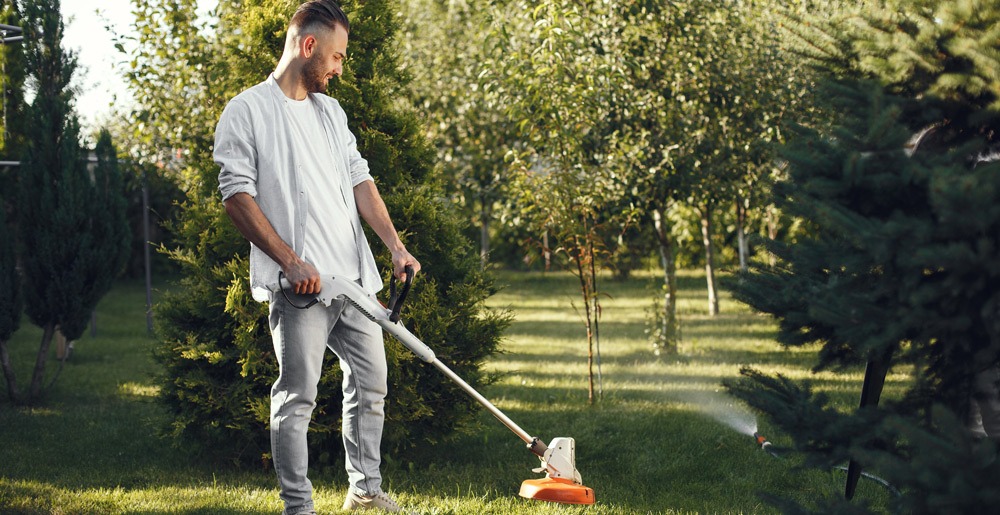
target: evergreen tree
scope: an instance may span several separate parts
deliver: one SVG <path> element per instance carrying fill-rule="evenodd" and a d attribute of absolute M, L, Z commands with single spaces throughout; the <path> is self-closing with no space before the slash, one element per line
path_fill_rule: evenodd
<path fill-rule="evenodd" d="M 85 273 L 94 278 L 92 285 L 88 289 L 89 298 L 85 301 L 94 305 L 110 290 L 113 281 L 123 270 L 131 254 L 131 230 L 127 216 L 127 199 L 125 195 L 125 178 L 119 162 L 119 153 L 108 130 L 100 130 L 94 152 L 97 162 L 93 169 L 94 203 L 91 207 L 91 230 L 94 234 L 91 253 L 100 258 L 90 261 L 91 270 Z"/>
<path fill-rule="evenodd" d="M 180 218 L 172 227 L 179 246 L 170 253 L 183 268 L 182 286 L 157 306 L 160 339 L 157 357 L 166 366 L 162 396 L 173 417 L 171 433 L 189 443 L 198 443 L 224 457 L 240 461 L 267 460 L 268 447 L 269 391 L 278 371 L 267 323 L 267 306 L 251 299 L 248 280 L 248 244 L 223 213 L 211 150 L 214 123 L 226 102 L 240 91 L 260 81 L 272 72 L 283 47 L 285 27 L 298 2 L 293 0 L 266 0 L 220 3 L 218 38 L 203 38 L 193 23 L 194 2 L 184 2 L 178 14 L 160 19 L 158 12 L 169 4 L 153 5 L 153 15 L 139 20 L 145 54 L 154 59 L 142 62 L 135 76 L 158 72 L 157 56 L 185 54 L 204 66 L 181 91 L 163 91 L 148 116 L 167 128 L 179 122 L 171 115 L 197 95 L 206 109 L 171 142 L 187 149 L 183 171 L 186 199 Z M 393 1 L 344 2 L 343 7 L 351 18 L 350 59 L 341 78 L 331 81 L 330 94 L 340 101 L 391 215 L 409 250 L 426 265 L 407 301 L 404 317 L 412 331 L 435 349 L 469 383 L 480 386 L 489 380 L 480 365 L 495 351 L 508 320 L 506 314 L 487 311 L 482 302 L 496 290 L 491 277 L 480 269 L 475 247 L 462 237 L 460 220 L 444 209 L 442 187 L 434 174 L 433 151 L 421 137 L 416 117 L 398 101 L 405 82 L 394 50 L 397 21 Z M 474 401 L 445 377 L 421 363 L 387 335 L 390 398 L 383 442 L 385 451 L 396 453 L 448 438 L 474 415 Z M 310 429 L 310 445 L 318 467 L 342 463 L 340 373 L 334 357 L 329 355 Z M 180 48 L 170 47 L 156 34 L 192 34 Z M 384 272 L 390 268 L 389 252 L 375 244 L 376 259 Z"/>
<path fill-rule="evenodd" d="M 7 222 L 8 204 L 13 201 L 12 188 L 5 188 L 0 196 L 0 291 L 8 292 L 8 300 L 0 304 L 0 363 L 6 380 L 8 396 L 14 402 L 19 396 L 14 372 L 10 363 L 7 345 L 10 337 L 19 327 L 23 305 L 21 297 L 20 278 L 17 270 L 15 238 Z M 22 44 L 15 42 L 0 45 L 0 87 L 3 100 L 3 119 L 0 128 L 0 156 L 16 158 L 19 154 L 18 139 L 12 131 L 10 120 L 16 119 L 22 111 L 24 68 Z M 0 23 L 13 26 L 22 26 L 19 10 L 14 2 L 5 2 L 0 10 Z M 11 185 L 16 184 L 16 168 L 0 169 L 0 182 Z"/>
<path fill-rule="evenodd" d="M 775 269 L 760 267 L 741 277 L 734 294 L 754 307 L 779 318 L 779 339 L 788 346 L 822 342 L 818 369 L 867 364 L 859 411 L 842 414 L 808 386 L 745 369 L 744 379 L 728 385 L 735 394 L 767 413 L 810 455 L 811 463 L 825 466 L 851 459 L 847 495 L 850 499 L 861 466 L 875 466 L 904 492 L 898 506 L 906 512 L 980 512 L 992 510 L 999 493 L 996 445 L 991 442 L 974 444 L 964 426 L 975 374 L 1000 362 L 1000 253 L 1000 164 L 996 163 L 1000 123 L 1000 37 L 1000 1 L 968 0 L 946 3 L 913 0 L 888 2 L 882 7 L 829 13 L 792 26 L 820 74 L 827 111 L 835 123 L 798 127 L 784 150 L 790 177 L 775 190 L 778 207 L 807 221 L 812 231 L 794 244 L 769 246 L 781 261 Z M 885 375 L 900 362 L 914 365 L 915 380 L 902 400 L 879 404 Z M 838 501 L 830 501 L 822 510 L 850 509 Z"/>
<path fill-rule="evenodd" d="M 19 172 L 18 221 L 19 256 L 24 275 L 25 311 L 31 321 L 44 330 L 29 390 L 29 403 L 39 399 L 49 347 L 57 329 L 69 340 L 77 339 L 83 332 L 98 301 L 109 289 L 123 262 L 123 239 L 124 209 L 120 174 L 107 164 L 108 140 L 101 149 L 103 160 L 91 174 L 85 163 L 85 154 L 80 142 L 80 126 L 72 110 L 73 91 L 70 83 L 77 65 L 76 56 L 62 48 L 63 25 L 59 0 L 38 0 L 25 3 L 26 61 L 37 93 L 28 109 L 23 131 L 25 144 Z"/>
<path fill-rule="evenodd" d="M 20 278 L 16 268 L 16 261 L 14 239 L 6 223 L 6 208 L 0 201 L 0 289 L 7 293 L 8 299 L 0 305 L 0 363 L 6 382 L 8 396 L 12 402 L 17 402 L 19 395 L 15 375 L 10 360 L 7 344 L 11 336 L 19 327 L 22 310 Z"/>

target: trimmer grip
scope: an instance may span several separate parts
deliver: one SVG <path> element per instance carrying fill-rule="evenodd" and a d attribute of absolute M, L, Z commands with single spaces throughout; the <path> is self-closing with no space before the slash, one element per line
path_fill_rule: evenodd
<path fill-rule="evenodd" d="M 407 265 L 404 269 L 406 277 L 401 291 L 397 295 L 396 284 L 396 276 L 392 275 L 390 281 L 390 296 L 387 307 L 390 311 L 389 320 L 394 323 L 399 322 L 402 305 L 410 289 L 414 274 L 413 266 Z"/>

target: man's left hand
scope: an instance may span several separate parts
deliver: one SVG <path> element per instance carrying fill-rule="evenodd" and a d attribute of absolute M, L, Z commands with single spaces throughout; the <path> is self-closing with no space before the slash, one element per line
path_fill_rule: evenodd
<path fill-rule="evenodd" d="M 413 256 L 404 248 L 400 251 L 392 253 L 392 260 L 394 269 L 393 273 L 396 278 L 402 281 L 407 280 L 405 269 L 406 266 L 411 266 L 415 275 L 421 270 L 421 266 L 418 260 Z"/>

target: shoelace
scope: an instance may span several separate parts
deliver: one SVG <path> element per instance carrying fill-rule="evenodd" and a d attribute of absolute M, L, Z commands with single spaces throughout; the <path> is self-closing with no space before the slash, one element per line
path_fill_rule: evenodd
<path fill-rule="evenodd" d="M 400 508 L 395 501 L 383 492 L 379 492 L 375 497 L 381 500 L 387 504 L 397 509 Z"/>

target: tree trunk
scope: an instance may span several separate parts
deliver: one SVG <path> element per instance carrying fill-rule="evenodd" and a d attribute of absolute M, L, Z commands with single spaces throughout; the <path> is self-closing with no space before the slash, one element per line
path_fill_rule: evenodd
<path fill-rule="evenodd" d="M 33 403 L 40 397 L 42 384 L 44 377 L 44 373 L 45 365 L 50 346 L 54 336 L 55 330 L 54 324 L 49 323 L 44 326 L 42 340 L 40 345 L 30 385 L 28 402 Z"/>
<path fill-rule="evenodd" d="M 887 373 L 891 366 L 893 353 L 893 349 L 889 349 L 880 356 L 868 361 L 865 372 L 858 411 L 870 406 L 878 406 Z M 850 459 L 845 487 L 845 498 L 849 500 L 853 498 L 856 486 L 862 472 L 861 465 L 854 459 Z"/>
<path fill-rule="evenodd" d="M 595 385 L 593 368 L 594 364 L 594 355 L 593 336 L 589 311 L 589 303 L 586 309 L 588 312 L 586 326 L 587 324 L 588 354 L 588 404 L 593 405 L 595 401 Z"/>
<path fill-rule="evenodd" d="M 152 306 L 152 296 L 151 261 L 150 252 L 152 244 L 150 233 L 150 228 L 149 215 L 150 211 L 149 204 L 149 188 L 146 167 L 143 167 L 142 178 L 142 209 L 143 239 L 143 252 L 146 298 L 146 323 L 148 335 L 153 335 L 154 328 Z"/>
<path fill-rule="evenodd" d="M 544 269 L 545 272 L 549 272 L 551 263 L 551 254 L 549 244 L 549 231 L 545 230 L 543 234 L 543 247 Z"/>
<path fill-rule="evenodd" d="M 69 350 L 69 342 L 59 329 L 57 327 L 53 336 L 56 346 L 56 358 L 61 361 L 63 361 L 68 358 Z"/>
<path fill-rule="evenodd" d="M 716 316 L 719 312 L 719 307 L 714 274 L 714 255 L 712 243 L 711 203 L 707 203 L 701 211 L 701 228 L 706 259 L 705 266 L 708 294 L 708 311 L 710 316 Z"/>
<path fill-rule="evenodd" d="M 583 253 L 585 249 L 580 246 L 578 238 L 575 238 L 576 252 L 570 253 L 577 267 L 577 277 L 578 277 L 584 302 L 585 322 L 588 347 L 588 404 L 593 405 L 595 398 L 594 392 L 595 390 L 593 367 L 594 363 L 594 337 L 592 320 L 591 305 L 592 288 L 585 270 Z"/>
<path fill-rule="evenodd" d="M 745 226 L 747 213 L 747 209 L 741 196 L 737 194 L 736 198 L 737 232 L 739 263 L 740 270 L 746 272 L 748 268 L 748 244 L 745 232 Z"/>
<path fill-rule="evenodd" d="M 6 382 L 9 399 L 14 405 L 19 402 L 20 397 L 13 368 L 11 364 L 7 346 L 7 341 L 0 340 L 0 361 Z"/>
<path fill-rule="evenodd" d="M 592 301 L 592 306 L 594 345 L 596 352 L 597 375 L 598 385 L 597 395 L 599 399 L 603 399 L 603 378 L 602 374 L 599 323 L 601 313 L 600 296 L 598 292 L 598 285 L 596 271 L 596 254 L 594 248 L 593 239 L 592 235 L 588 237 L 588 245 L 587 249 L 590 268 L 590 286 Z"/>
<path fill-rule="evenodd" d="M 491 206 L 489 206 L 485 200 L 483 200 L 480 215 L 480 227 L 481 231 L 480 235 L 481 241 L 481 251 L 480 249 L 481 264 L 484 268 L 487 265 L 490 251 L 490 240 L 489 229 L 491 213 Z"/>
<path fill-rule="evenodd" d="M 775 206 L 769 205 L 766 211 L 767 224 L 768 238 L 773 241 L 777 239 L 778 227 L 778 217 L 775 212 Z M 770 252 L 768 254 L 769 267 L 774 268 L 776 265 L 776 256 Z"/>
<path fill-rule="evenodd" d="M 658 344 L 671 353 L 676 352 L 679 339 L 679 324 L 677 316 L 677 304 L 676 299 L 677 291 L 676 262 L 672 240 L 669 235 L 663 220 L 663 215 L 660 209 L 653 209 L 653 215 L 654 227 L 658 242 L 658 247 L 664 275 L 663 281 L 664 300 L 661 333 Z"/>

